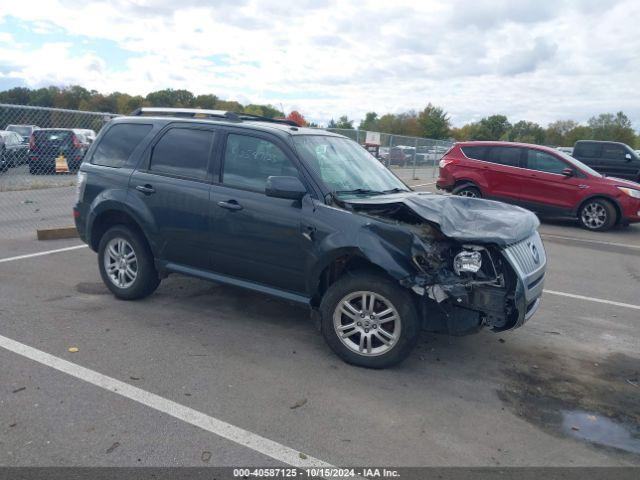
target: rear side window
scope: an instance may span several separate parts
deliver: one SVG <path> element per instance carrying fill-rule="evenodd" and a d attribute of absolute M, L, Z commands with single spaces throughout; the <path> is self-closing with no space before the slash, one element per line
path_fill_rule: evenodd
<path fill-rule="evenodd" d="M 272 176 L 298 176 L 298 171 L 281 149 L 270 141 L 250 136 L 229 134 L 225 151 L 222 183 L 228 186 L 252 190 L 264 193 L 267 177 Z"/>
<path fill-rule="evenodd" d="M 600 158 L 602 151 L 602 144 L 596 143 L 590 143 L 586 142 L 584 143 L 578 143 L 575 148 L 574 153 L 575 156 L 590 158 Z"/>
<path fill-rule="evenodd" d="M 521 153 L 522 149 L 515 147 L 491 147 L 485 158 L 486 161 L 507 166 L 513 166 L 518 167 L 520 164 Z"/>
<path fill-rule="evenodd" d="M 550 173 L 561 174 L 564 169 L 569 167 L 564 162 L 552 155 L 539 150 L 529 149 L 527 157 L 527 167 L 530 169 Z"/>
<path fill-rule="evenodd" d="M 213 131 L 184 128 L 172 128 L 166 132 L 153 148 L 149 170 L 154 173 L 167 174 L 201 180 L 205 180 L 207 176 L 209 156 L 212 146 L 214 135 Z"/>
<path fill-rule="evenodd" d="M 111 127 L 102 138 L 94 152 L 91 163 L 98 165 L 110 167 L 120 167 L 124 165 L 134 150 L 153 127 L 147 124 L 118 124 Z"/>
<path fill-rule="evenodd" d="M 602 151 L 602 157 L 607 159 L 616 160 L 624 160 L 627 153 L 630 153 L 623 146 L 614 144 L 604 144 Z"/>
<path fill-rule="evenodd" d="M 481 146 L 466 146 L 461 148 L 465 156 L 472 159 L 484 160 L 486 155 L 487 147 Z"/>

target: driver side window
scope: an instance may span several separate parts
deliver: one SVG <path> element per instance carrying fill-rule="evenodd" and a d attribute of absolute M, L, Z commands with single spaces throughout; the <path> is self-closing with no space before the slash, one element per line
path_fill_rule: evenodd
<path fill-rule="evenodd" d="M 251 190 L 264 193 L 268 176 L 291 176 L 299 178 L 298 170 L 279 147 L 270 141 L 255 137 L 229 133 L 226 144 L 222 175 L 222 183 L 227 186 Z"/>
<path fill-rule="evenodd" d="M 527 157 L 527 167 L 530 169 L 548 173 L 561 174 L 564 169 L 569 167 L 563 161 L 545 152 L 539 150 L 529 149 Z"/>

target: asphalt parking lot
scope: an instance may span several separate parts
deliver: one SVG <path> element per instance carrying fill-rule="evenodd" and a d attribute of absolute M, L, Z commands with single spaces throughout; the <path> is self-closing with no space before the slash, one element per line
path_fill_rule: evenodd
<path fill-rule="evenodd" d="M 314 328 L 306 310 L 292 304 L 233 288 L 175 275 L 164 281 L 157 293 L 140 302 L 116 301 L 101 283 L 94 253 L 75 240 L 36 242 L 32 233 L 16 228 L 0 248 L 0 464 L 11 466 L 81 465 L 86 466 L 228 466 L 300 464 L 427 466 L 578 466 L 640 465 L 640 297 L 640 224 L 599 235 L 584 231 L 569 222 L 553 221 L 541 225 L 549 263 L 543 304 L 536 316 L 520 330 L 497 335 L 487 332 L 461 338 L 425 334 L 410 359 L 392 370 L 372 371 L 348 366 L 335 357 Z M 413 181 L 430 189 L 429 179 Z M 59 250 L 39 257 L 29 254 Z"/>

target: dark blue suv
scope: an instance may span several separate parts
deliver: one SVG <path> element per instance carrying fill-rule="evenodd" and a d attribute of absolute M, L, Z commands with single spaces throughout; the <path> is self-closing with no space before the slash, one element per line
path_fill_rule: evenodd
<path fill-rule="evenodd" d="M 108 122 L 88 152 L 78 175 L 78 199 L 73 211 L 80 236 L 98 255 L 99 270 L 106 286 L 120 299 L 137 299 L 151 294 L 166 275 L 177 273 L 230 284 L 308 305 L 330 347 L 346 362 L 379 369 L 402 361 L 416 344 L 421 329 L 459 335 L 477 331 L 484 326 L 498 332 L 519 327 L 532 316 L 539 304 L 546 264 L 544 248 L 537 232 L 538 218 L 524 209 L 486 200 L 415 193 L 358 144 L 342 136 L 321 130 L 301 128 L 290 122 L 222 111 L 146 108 Z"/>

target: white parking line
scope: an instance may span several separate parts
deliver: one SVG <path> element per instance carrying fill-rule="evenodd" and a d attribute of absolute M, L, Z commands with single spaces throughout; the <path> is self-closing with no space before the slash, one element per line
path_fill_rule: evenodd
<path fill-rule="evenodd" d="M 640 245 L 636 245 L 620 243 L 597 240 L 586 239 L 575 237 L 552 234 L 542 233 L 541 231 L 541 236 L 544 238 L 554 238 L 594 244 L 621 247 L 627 248 L 636 249 L 640 250 Z"/>
<path fill-rule="evenodd" d="M 417 187 L 421 187 L 433 185 L 437 182 L 428 182 L 428 183 L 413 185 L 411 185 L 412 188 Z"/>
<path fill-rule="evenodd" d="M 27 358 L 119 395 L 166 414 L 286 464 L 300 468 L 317 467 L 332 467 L 332 465 L 310 456 L 303 455 L 298 451 L 286 446 L 188 407 L 81 366 L 0 335 L 0 347 Z"/>
<path fill-rule="evenodd" d="M 5 258 L 0 259 L 0 263 L 4 263 L 19 260 L 48 255 L 56 253 L 64 252 L 84 248 L 88 246 L 84 244 L 68 247 L 52 250 L 17 256 Z"/>
<path fill-rule="evenodd" d="M 590 297 L 579 295 L 563 292 L 545 289 L 544 293 L 582 300 L 605 304 L 627 308 L 631 309 L 640 310 L 640 305 L 636 305 L 613 301 L 609 300 Z"/>

